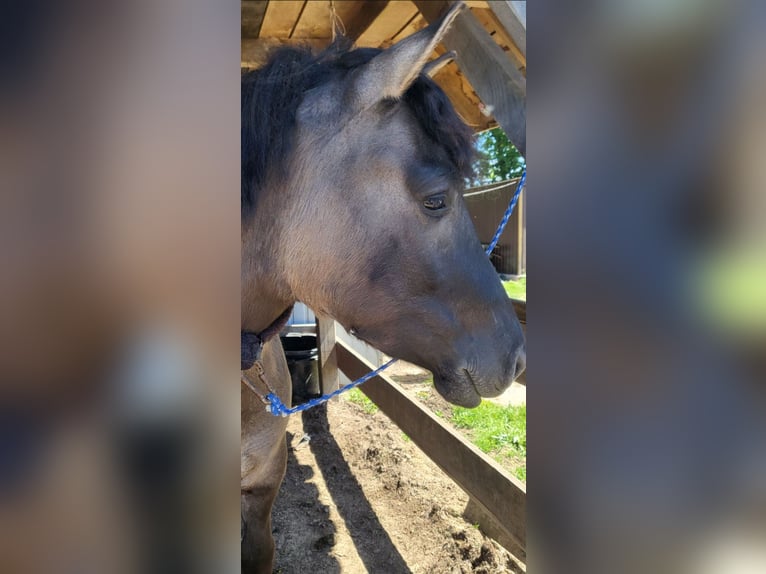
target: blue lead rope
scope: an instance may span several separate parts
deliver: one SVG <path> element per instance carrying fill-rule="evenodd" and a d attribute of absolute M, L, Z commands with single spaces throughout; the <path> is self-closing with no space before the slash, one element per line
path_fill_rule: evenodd
<path fill-rule="evenodd" d="M 275 393 L 266 394 L 266 398 L 269 403 L 266 408 L 274 416 L 286 417 L 292 414 L 310 409 L 328 401 L 334 397 L 362 384 L 375 377 L 395 363 L 398 359 L 392 359 L 376 369 L 328 394 L 310 400 L 295 407 L 288 408 Z M 496 246 L 513 212 L 526 181 L 526 169 L 525 167 L 514 194 L 493 238 L 486 250 L 486 255 L 490 255 Z"/>
<path fill-rule="evenodd" d="M 492 252 L 496 246 L 509 220 L 518 201 L 521 191 L 525 184 L 526 178 L 526 169 L 525 167 L 517 185 L 515 192 L 493 237 L 485 252 L 488 257 Z"/>
<path fill-rule="evenodd" d="M 310 400 L 295 407 L 291 408 L 286 407 L 275 394 L 270 393 L 265 397 L 270 403 L 267 408 L 272 415 L 279 416 L 288 416 L 295 413 L 306 410 L 328 401 L 328 400 L 364 383 L 379 374 L 397 361 L 397 359 L 392 359 L 383 365 L 349 384 L 345 385 L 330 393 Z"/>

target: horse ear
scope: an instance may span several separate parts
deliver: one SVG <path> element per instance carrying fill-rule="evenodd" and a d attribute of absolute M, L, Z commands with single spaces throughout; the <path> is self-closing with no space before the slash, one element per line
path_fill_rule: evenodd
<path fill-rule="evenodd" d="M 449 51 L 430 61 L 423 67 L 422 73 L 427 75 L 432 78 L 445 66 L 456 58 L 457 55 L 455 51 Z"/>
<path fill-rule="evenodd" d="M 451 6 L 441 19 L 380 53 L 356 71 L 347 95 L 350 107 L 357 111 L 367 108 L 384 99 L 401 97 L 423 69 L 429 57 L 465 4 L 458 2 Z"/>

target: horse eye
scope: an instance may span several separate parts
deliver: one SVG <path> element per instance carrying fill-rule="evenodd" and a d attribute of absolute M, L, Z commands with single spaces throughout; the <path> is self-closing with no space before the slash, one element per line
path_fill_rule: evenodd
<path fill-rule="evenodd" d="M 436 194 L 425 199 L 423 202 L 424 207 L 429 210 L 437 211 L 446 208 L 446 198 L 444 194 Z"/>

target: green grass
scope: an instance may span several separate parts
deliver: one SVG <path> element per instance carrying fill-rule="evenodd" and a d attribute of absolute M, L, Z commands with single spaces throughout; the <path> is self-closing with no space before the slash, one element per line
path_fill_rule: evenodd
<path fill-rule="evenodd" d="M 714 326 L 734 335 L 761 338 L 766 334 L 766 260 L 763 255 L 763 251 L 755 248 L 742 247 L 712 255 L 699 263 L 694 283 L 696 305 L 701 314 L 707 318 Z"/>
<path fill-rule="evenodd" d="M 502 282 L 506 292 L 509 297 L 526 301 L 526 277 L 522 277 L 515 281 L 504 281 Z"/>
<path fill-rule="evenodd" d="M 360 406 L 368 414 L 375 414 L 379 409 L 359 388 L 352 388 L 346 395 L 347 400 Z"/>
<path fill-rule="evenodd" d="M 484 400 L 476 409 L 468 409 L 460 407 L 452 407 L 452 422 L 459 428 L 467 429 L 474 444 L 481 450 L 497 459 L 504 459 L 514 462 L 515 469 L 514 474 L 521 480 L 526 480 L 526 406 L 501 406 Z"/>

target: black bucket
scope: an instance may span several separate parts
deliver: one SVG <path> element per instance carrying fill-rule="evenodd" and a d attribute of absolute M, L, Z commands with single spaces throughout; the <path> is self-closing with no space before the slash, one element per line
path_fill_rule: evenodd
<path fill-rule="evenodd" d="M 321 395 L 319 380 L 319 370 L 317 340 L 315 334 L 290 333 L 281 337 L 292 382 L 292 397 L 293 405 L 299 404 L 307 400 Z"/>

